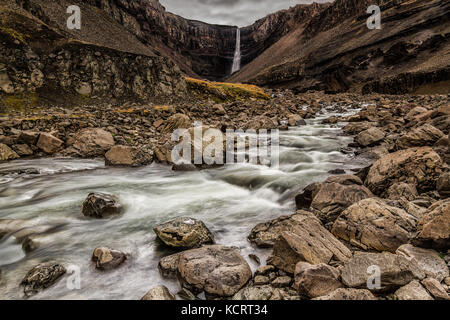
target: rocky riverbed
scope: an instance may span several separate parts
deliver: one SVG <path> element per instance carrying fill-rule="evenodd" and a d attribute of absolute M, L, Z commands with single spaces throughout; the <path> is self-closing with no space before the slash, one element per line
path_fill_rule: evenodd
<path fill-rule="evenodd" d="M 449 299 L 450 195 L 449 150 L 450 106 L 448 96 L 360 96 L 352 94 L 326 95 L 318 93 L 298 94 L 273 90 L 266 99 L 251 99 L 221 103 L 210 100 L 187 99 L 171 105 L 139 105 L 38 109 L 9 114 L 1 119 L 0 136 L 0 242 L 0 298 L 63 299 L 219 299 Z M 175 128 L 191 129 L 198 120 L 207 127 L 220 129 L 280 129 L 279 168 L 243 163 L 217 167 L 203 166 L 172 166 L 171 151 L 174 145 L 170 138 Z M 368 287 L 367 281 L 374 265 L 381 275 L 380 287 Z"/>

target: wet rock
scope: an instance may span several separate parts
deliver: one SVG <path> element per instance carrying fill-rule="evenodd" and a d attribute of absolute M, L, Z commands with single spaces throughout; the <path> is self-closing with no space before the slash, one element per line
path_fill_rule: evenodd
<path fill-rule="evenodd" d="M 438 178 L 436 188 L 441 197 L 446 198 L 450 197 L 450 172 L 445 172 Z"/>
<path fill-rule="evenodd" d="M 394 294 L 394 298 L 398 300 L 434 300 L 429 294 L 425 288 L 421 285 L 419 281 L 415 280 L 413 280 L 408 284 L 398 289 Z"/>
<path fill-rule="evenodd" d="M 175 114 L 168 118 L 166 122 L 164 127 L 161 132 L 164 133 L 171 133 L 177 129 L 178 129 L 182 128 L 187 129 L 191 127 L 191 121 L 189 117 L 184 114 L 178 113 L 179 114 Z"/>
<path fill-rule="evenodd" d="M 194 164 L 188 163 L 184 163 L 180 164 L 175 164 L 172 166 L 172 170 L 175 171 L 182 171 L 186 172 L 191 171 L 198 171 L 198 169 Z"/>
<path fill-rule="evenodd" d="M 153 154 L 140 148 L 127 146 L 118 145 L 112 147 L 105 155 L 105 165 L 110 166 L 129 166 L 134 167 L 146 165 L 150 164 L 153 160 Z"/>
<path fill-rule="evenodd" d="M 382 195 L 393 184 L 400 181 L 405 183 L 414 184 L 419 192 L 423 192 L 435 189 L 436 181 L 441 173 L 442 169 L 442 161 L 438 154 L 429 147 L 423 147 L 419 148 L 412 148 L 391 153 L 383 157 L 375 162 L 370 169 L 366 179 L 365 183 L 372 192 L 378 195 Z"/>
<path fill-rule="evenodd" d="M 69 154 L 74 154 L 83 157 L 91 157 L 102 156 L 115 144 L 114 139 L 111 133 L 100 128 L 86 128 L 77 132 L 73 138 L 67 143 L 71 146 L 65 152 Z"/>
<path fill-rule="evenodd" d="M 259 286 L 254 286 L 246 287 L 237 292 L 233 297 L 232 300 L 282 300 L 282 297 L 280 293 L 279 289 L 273 287 L 269 285 L 263 285 Z"/>
<path fill-rule="evenodd" d="M 95 264 L 96 268 L 102 270 L 110 270 L 116 268 L 124 262 L 127 258 L 126 254 L 120 251 L 104 247 L 100 247 L 95 249 L 92 256 L 92 260 Z"/>
<path fill-rule="evenodd" d="M 39 292 L 40 290 L 45 289 L 51 286 L 58 281 L 60 277 L 66 273 L 65 267 L 60 264 L 47 263 L 38 265 L 31 269 L 24 278 L 21 283 L 24 287 L 24 292 L 27 297 L 31 296 Z"/>
<path fill-rule="evenodd" d="M 61 140 L 48 133 L 41 133 L 38 140 L 37 145 L 41 150 L 48 154 L 53 154 L 61 150 L 64 142 Z"/>
<path fill-rule="evenodd" d="M 331 232 L 337 237 L 347 241 L 365 250 L 389 251 L 394 252 L 400 246 L 408 242 L 413 236 L 415 229 L 416 221 L 415 217 L 403 210 L 395 207 L 389 206 L 380 199 L 374 198 L 362 200 L 351 206 L 342 213 L 334 223 Z"/>
<path fill-rule="evenodd" d="M 396 254 L 403 256 L 409 260 L 417 264 L 425 274 L 426 276 L 434 278 L 441 282 L 444 278 L 449 276 L 449 270 L 446 263 L 435 250 L 415 247 L 410 244 L 406 244 L 401 246 L 397 249 Z"/>
<path fill-rule="evenodd" d="M 161 285 L 153 288 L 147 292 L 141 300 L 160 300 L 158 301 L 167 300 L 175 300 L 175 295 L 171 294 L 167 287 Z"/>
<path fill-rule="evenodd" d="M 418 265 L 402 256 L 390 253 L 356 253 L 344 266 L 341 271 L 341 278 L 344 285 L 349 287 L 358 288 L 367 288 L 367 282 L 372 274 L 370 271 L 369 267 L 375 266 L 380 269 L 381 282 L 379 291 L 388 291 L 394 290 L 402 286 L 407 284 L 411 281 L 416 279 L 420 280 L 426 277 L 425 275 Z M 376 288 L 372 290 L 378 291 Z"/>
<path fill-rule="evenodd" d="M 84 216 L 98 218 L 102 218 L 122 213 L 123 208 L 119 201 L 118 197 L 110 194 L 100 193 L 90 193 L 86 199 L 83 204 L 82 212 Z"/>
<path fill-rule="evenodd" d="M 413 147 L 424 146 L 431 146 L 442 137 L 445 136 L 443 132 L 429 124 L 426 124 L 418 128 L 415 128 L 403 135 L 397 140 L 396 144 L 398 149 L 405 149 Z"/>
<path fill-rule="evenodd" d="M 417 227 L 418 235 L 413 239 L 413 243 L 418 246 L 424 247 L 443 248 L 450 248 L 450 199 L 446 199 L 435 203 L 429 207 L 426 213 L 418 220 Z"/>
<path fill-rule="evenodd" d="M 19 155 L 9 147 L 6 144 L 0 143 L 0 161 L 12 160 L 20 158 L 19 157 Z"/>
<path fill-rule="evenodd" d="M 338 270 L 328 265 L 322 263 L 314 265 L 304 262 L 300 262 L 296 265 L 295 272 L 295 286 L 300 295 L 309 297 L 310 298 L 314 298 L 326 295 L 343 286 L 339 280 L 340 274 Z"/>
<path fill-rule="evenodd" d="M 372 146 L 380 142 L 384 139 L 385 135 L 383 131 L 378 128 L 373 127 L 359 133 L 355 138 L 355 142 L 359 144 L 360 146 L 365 147 Z"/>
<path fill-rule="evenodd" d="M 159 239 L 168 246 L 176 248 L 192 248 L 199 247 L 204 244 L 210 244 L 214 242 L 214 238 L 212 234 L 202 221 L 187 217 L 180 217 L 171 221 L 155 226 L 154 230 Z"/>
<path fill-rule="evenodd" d="M 429 293 L 437 300 L 450 300 L 450 296 L 449 295 L 439 281 L 434 278 L 427 278 L 421 281 L 422 284 Z"/>
<path fill-rule="evenodd" d="M 293 274 L 295 269 L 296 264 L 300 261 L 305 261 L 313 264 L 322 263 L 328 264 L 332 259 L 343 262 L 347 261 L 351 256 L 350 250 L 346 247 L 327 230 L 322 225 L 320 222 L 312 213 L 304 211 L 300 211 L 291 217 L 292 226 L 290 231 L 281 231 L 273 247 L 273 251 L 267 262 L 288 273 Z"/>
<path fill-rule="evenodd" d="M 387 191 L 387 195 L 388 199 L 395 200 L 397 200 L 401 198 L 405 198 L 407 200 L 411 201 L 418 197 L 418 193 L 414 185 L 401 182 L 397 183 L 395 183 L 391 185 Z"/>
<path fill-rule="evenodd" d="M 322 184 L 320 183 L 315 183 L 311 184 L 306 187 L 305 188 L 301 194 L 299 194 L 295 197 L 295 201 L 297 209 L 309 209 L 311 205 L 311 203 L 313 199 L 319 191 Z"/>
<path fill-rule="evenodd" d="M 180 253 L 176 253 L 162 258 L 160 260 L 158 266 L 161 273 L 164 277 L 173 278 L 176 276 L 178 270 L 178 266 L 180 257 Z"/>
<path fill-rule="evenodd" d="M 216 245 L 209 245 L 196 249 L 192 249 L 181 253 L 178 270 L 183 287 L 185 287 L 194 292 L 200 292 L 204 291 L 213 296 L 227 297 L 232 296 L 236 293 L 251 279 L 252 273 L 248 264 L 245 260 L 235 249 L 228 247 Z"/>
<path fill-rule="evenodd" d="M 315 300 L 369 300 L 377 300 L 377 299 L 369 290 L 365 289 L 342 288 L 340 288 L 324 296 L 319 297 L 312 299 Z"/>

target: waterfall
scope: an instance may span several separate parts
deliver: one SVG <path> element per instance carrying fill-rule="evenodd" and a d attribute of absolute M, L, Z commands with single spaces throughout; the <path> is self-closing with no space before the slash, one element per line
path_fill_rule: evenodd
<path fill-rule="evenodd" d="M 231 74 L 232 72 L 232 74 L 240 70 L 241 64 L 241 59 L 240 40 L 240 30 L 241 29 L 237 28 L 236 37 L 236 45 L 233 62 Z"/>

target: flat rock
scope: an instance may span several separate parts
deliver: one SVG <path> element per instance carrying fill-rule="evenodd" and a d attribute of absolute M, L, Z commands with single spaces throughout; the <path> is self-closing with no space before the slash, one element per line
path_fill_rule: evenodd
<path fill-rule="evenodd" d="M 415 280 L 413 280 L 408 284 L 398 289 L 394 294 L 394 298 L 398 300 L 434 300 L 424 287 L 421 285 L 419 281 Z"/>
<path fill-rule="evenodd" d="M 343 286 L 339 279 L 340 273 L 337 269 L 322 263 L 314 265 L 304 262 L 300 262 L 296 265 L 295 272 L 295 286 L 301 296 L 306 296 L 310 298 L 314 298 L 326 295 Z"/>
<path fill-rule="evenodd" d="M 199 247 L 204 244 L 210 244 L 214 242 L 214 238 L 212 234 L 202 221 L 187 217 L 180 217 L 168 222 L 155 226 L 154 231 L 159 239 L 168 246 L 176 248 L 192 248 Z"/>

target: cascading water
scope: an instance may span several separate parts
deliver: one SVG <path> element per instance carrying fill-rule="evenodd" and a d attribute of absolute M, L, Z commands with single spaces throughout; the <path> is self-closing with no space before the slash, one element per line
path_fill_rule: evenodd
<path fill-rule="evenodd" d="M 240 70 L 241 64 L 241 59 L 240 40 L 240 30 L 241 29 L 237 28 L 236 37 L 236 45 L 233 62 L 231 74 L 232 72 L 232 74 Z"/>

